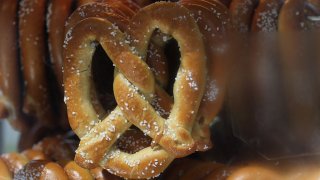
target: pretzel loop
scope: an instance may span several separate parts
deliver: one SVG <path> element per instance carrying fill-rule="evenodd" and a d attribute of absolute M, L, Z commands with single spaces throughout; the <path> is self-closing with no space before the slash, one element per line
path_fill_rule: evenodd
<path fill-rule="evenodd" d="M 187 9 L 174 3 L 156 3 L 156 4 L 148 6 L 140 10 L 133 18 L 129 28 L 129 34 L 132 44 L 137 54 L 144 58 L 146 57 L 147 50 L 150 39 L 153 32 L 158 29 L 176 39 L 180 48 L 181 56 L 181 63 L 177 73 L 176 80 L 174 84 L 174 103 L 167 121 L 156 113 L 150 112 L 150 116 L 146 116 L 143 112 L 140 117 L 135 111 L 131 111 L 129 107 L 135 106 L 135 102 L 147 103 L 142 98 L 133 100 L 130 96 L 125 97 L 128 92 L 122 92 L 115 88 L 115 96 L 119 106 L 123 108 L 123 112 L 126 118 L 138 127 L 145 132 L 153 132 L 152 125 L 159 126 L 160 122 L 164 122 L 164 132 L 160 135 L 163 137 L 153 137 L 151 133 L 146 133 L 156 140 L 159 138 L 159 144 L 168 151 L 176 156 L 184 156 L 193 152 L 195 147 L 194 141 L 190 133 L 192 129 L 203 93 L 205 84 L 205 78 L 206 72 L 205 68 L 206 56 L 204 51 L 204 47 L 201 34 L 195 21 L 190 15 Z M 150 109 L 145 105 L 143 109 Z"/>

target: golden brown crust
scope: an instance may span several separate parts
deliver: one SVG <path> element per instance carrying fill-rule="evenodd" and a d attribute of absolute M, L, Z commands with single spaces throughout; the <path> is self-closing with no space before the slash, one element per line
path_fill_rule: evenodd
<path fill-rule="evenodd" d="M 279 31 L 282 32 L 295 32 L 303 30 L 312 30 L 319 29 L 320 25 L 319 20 L 316 19 L 319 18 L 320 8 L 320 4 L 318 1 L 310 0 L 287 0 L 284 4 L 281 10 L 279 17 Z"/>
<path fill-rule="evenodd" d="M 42 160 L 33 160 L 29 162 L 22 168 L 24 169 L 19 170 L 14 176 L 15 179 L 37 179 L 41 180 L 50 179 L 59 180 L 57 179 L 66 180 L 68 179 L 68 177 L 61 166 L 55 163 Z"/>
<path fill-rule="evenodd" d="M 204 87 L 204 83 L 206 72 L 204 68 L 206 57 L 203 47 L 203 42 L 198 27 L 193 19 L 187 9 L 180 7 L 176 4 L 155 3 L 140 10 L 132 20 L 129 34 L 132 41 L 132 45 L 136 51 L 143 59 L 146 57 L 147 43 L 151 36 L 153 31 L 157 28 L 164 33 L 170 35 L 177 40 L 181 54 L 181 64 L 179 68 L 174 86 L 174 103 L 172 107 L 171 112 L 168 118 L 165 122 L 165 126 L 161 125 L 164 121 L 161 117 L 157 117 L 152 111 L 147 110 L 144 115 L 136 115 L 133 111 L 127 110 L 125 102 L 134 107 L 148 107 L 145 101 L 136 96 L 129 98 L 124 97 L 129 91 L 125 92 L 125 88 L 122 89 L 123 92 L 115 91 L 115 96 L 119 106 L 123 108 L 123 112 L 126 117 L 138 127 L 145 132 L 152 131 L 152 126 L 149 130 L 141 125 L 140 119 L 145 119 L 147 124 L 158 124 L 160 130 L 165 130 L 161 137 L 153 136 L 150 132 L 150 135 L 156 142 L 159 137 L 159 143 L 167 144 L 166 150 L 174 154 L 184 155 L 194 151 L 194 142 L 190 134 L 200 102 L 199 98 L 202 98 Z M 186 30 L 183 26 L 189 26 L 192 32 Z M 145 97 L 149 97 L 149 93 L 144 93 Z M 188 44 L 194 45 L 191 48 Z M 147 118 L 147 114 L 152 115 Z M 187 39 L 184 37 L 193 37 Z"/>
<path fill-rule="evenodd" d="M 0 158 L 0 179 L 7 180 L 12 179 L 12 176 L 5 162 Z"/>
<path fill-rule="evenodd" d="M 126 109 L 125 101 L 134 109 L 143 109 L 147 107 L 151 108 L 147 101 L 143 100 L 140 94 L 133 92 L 128 84 L 128 80 L 135 84 L 147 98 L 155 90 L 153 77 L 146 64 L 132 54 L 130 48 L 125 44 L 124 35 L 107 21 L 97 18 L 88 18 L 81 21 L 69 31 L 70 35 L 66 42 L 65 65 L 65 79 L 69 120 L 74 130 L 81 138 L 81 142 L 75 158 L 78 163 L 87 168 L 97 166 L 98 161 L 101 166 L 118 175 L 133 178 L 151 177 L 160 173 L 172 161 L 173 157 L 159 147 L 153 148 L 146 148 L 134 154 L 127 154 L 111 147 L 118 136 L 131 126 L 120 116 Z M 161 117 L 152 110 L 146 111 L 144 116 L 137 114 L 124 116 L 157 142 L 161 138 L 160 143 L 163 147 L 167 148 L 176 155 L 188 154 L 194 151 L 194 144 L 190 133 L 197 112 L 200 102 L 204 88 L 205 73 L 204 69 L 205 61 L 205 55 L 199 30 L 193 19 L 189 15 L 187 10 L 173 3 L 159 3 L 149 7 L 137 14 L 131 25 L 132 29 L 137 28 L 139 32 L 130 33 L 131 40 L 135 40 L 146 44 L 132 44 L 138 54 L 145 59 L 148 40 L 156 26 L 145 17 L 154 17 L 150 19 L 160 22 L 160 29 L 167 33 L 172 30 L 171 34 L 177 39 L 182 50 L 182 65 L 178 74 L 176 98 L 177 107 L 173 107 L 171 120 L 167 120 L 169 126 L 181 126 L 176 130 L 171 130 L 162 135 L 158 134 L 164 127 L 159 120 L 152 123 L 149 130 L 137 119 L 145 119 L 147 124 Z M 101 122 L 90 122 L 97 118 L 92 107 L 86 105 L 84 110 L 79 110 L 76 104 L 81 104 L 90 90 L 89 81 L 90 71 L 78 73 L 81 69 L 90 66 L 92 51 L 90 42 L 98 41 L 102 46 L 118 69 L 114 82 L 114 89 L 119 108 L 115 110 L 105 119 Z M 192 34 L 190 40 L 195 46 L 189 48 L 187 41 L 181 39 L 187 35 L 185 25 L 194 30 L 188 32 Z M 188 95 L 188 103 L 184 102 L 180 97 Z M 176 109 L 184 106 L 184 111 L 189 113 L 182 113 Z M 101 136 L 102 129 L 112 128 Z M 74 57 L 80 57 L 83 61 L 79 64 Z M 132 172 L 132 164 L 140 164 Z M 136 27 L 141 21 L 147 24 Z M 170 21 L 177 16 L 175 24 Z M 174 131 L 178 136 L 170 137 Z M 82 97 L 82 102 L 78 102 L 79 98 L 74 97 Z M 132 93 L 133 97 L 128 99 L 128 95 Z M 179 12 L 182 18 L 174 13 Z M 180 145 L 173 142 L 180 141 Z M 136 105 L 132 99 L 139 103 Z M 188 141 L 182 141 L 189 137 Z M 143 157 L 141 154 L 149 154 Z M 88 129 L 92 132 L 87 134 Z M 180 87 L 186 85 L 185 89 Z M 176 118 L 182 120 L 177 122 Z M 150 120 L 152 116 L 156 118 Z M 144 159 L 135 159 L 139 157 Z"/>
<path fill-rule="evenodd" d="M 105 170 L 103 168 L 97 167 L 98 168 L 91 169 L 90 172 L 94 179 L 97 180 L 120 180 L 121 178 L 112 174 L 109 173 Z"/>
<path fill-rule="evenodd" d="M 17 20 L 18 0 L 4 0 L 0 2 L 0 24 L 1 28 L 0 39 L 1 39 L 0 44 L 0 119 L 7 118 L 13 127 L 21 132 L 27 128 L 27 122 L 22 116 L 21 107 L 22 109 L 22 91 L 20 79 L 20 71 L 18 57 Z"/>
<path fill-rule="evenodd" d="M 74 158 L 74 149 L 73 144 L 71 141 L 70 144 L 67 140 L 60 136 L 57 136 L 53 137 L 47 137 L 40 141 L 40 142 L 33 146 L 33 149 L 36 150 L 43 152 L 44 155 L 51 160 L 57 162 L 61 165 L 63 166 Z"/>
<path fill-rule="evenodd" d="M 65 31 L 64 26 L 68 16 L 69 16 L 71 10 L 72 0 L 54 0 L 49 4 L 48 8 L 47 21 L 48 40 L 48 44 L 49 48 L 50 58 L 55 74 L 56 79 L 57 79 L 60 91 L 63 92 L 63 88 L 62 86 L 63 82 L 62 71 L 63 58 L 62 55 L 63 49 L 64 35 Z"/>
<path fill-rule="evenodd" d="M 15 174 L 16 173 L 21 169 L 23 168 L 26 163 L 27 165 L 28 160 L 25 156 L 17 153 L 8 153 L 6 154 L 2 154 L 0 157 L 6 165 L 11 173 L 11 175 Z"/>
<path fill-rule="evenodd" d="M 30 160 L 45 160 L 46 158 L 45 154 L 42 151 L 33 149 L 28 149 L 26 150 L 22 152 L 21 151 L 21 155 L 23 155 Z"/>
<path fill-rule="evenodd" d="M 58 164 L 53 162 L 48 162 L 50 163 L 45 164 L 45 166 L 42 172 L 41 173 L 40 180 L 45 180 L 49 179 L 58 180 L 66 180 L 70 179 L 67 175 L 67 174 L 62 167 Z"/>
<path fill-rule="evenodd" d="M 210 125 L 221 108 L 223 103 L 225 91 L 227 58 L 226 42 L 225 35 L 230 29 L 230 19 L 229 19 L 226 7 L 221 4 L 214 1 L 209 1 L 205 2 L 200 0 L 196 0 L 192 1 L 188 0 L 181 0 L 180 3 L 191 11 L 192 15 L 197 21 L 197 23 L 203 36 L 204 41 L 208 58 L 207 67 L 208 65 L 208 73 L 205 94 L 202 100 L 199 112 L 200 112 L 196 126 L 193 130 L 194 135 L 199 137 L 197 150 L 202 151 L 206 150 L 211 147 L 210 134 L 209 127 Z"/>
<path fill-rule="evenodd" d="M 85 169 L 76 164 L 74 161 L 71 161 L 65 165 L 64 169 L 68 176 L 70 180 L 93 180 L 93 178 L 89 170 L 87 169 Z"/>

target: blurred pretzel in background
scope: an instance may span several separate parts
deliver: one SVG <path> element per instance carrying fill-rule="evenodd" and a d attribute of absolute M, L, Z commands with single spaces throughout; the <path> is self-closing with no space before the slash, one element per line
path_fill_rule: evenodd
<path fill-rule="evenodd" d="M 64 24 L 71 11 L 71 1 L 52 1 L 49 6 L 43 1 L 24 0 L 19 3 L 16 1 L 1 1 L 1 13 L 4 13 L 2 22 L 4 29 L 9 32 L 1 33 L 4 36 L 1 41 L 1 51 L 3 51 L 1 58 L 1 99 L 1 117 L 9 119 L 14 128 L 22 133 L 19 148 L 23 149 L 30 147 L 44 136 L 57 131 L 63 132 L 68 130 L 69 126 L 66 117 L 66 110 L 63 101 L 62 74 L 62 46 L 64 38 Z M 48 26 L 49 40 L 46 40 L 46 25 Z M 45 15 L 48 11 L 48 17 Z M 49 53 L 51 58 L 49 59 Z"/>
<path fill-rule="evenodd" d="M 0 118 L 2 119 L 7 118 L 12 126 L 16 129 L 20 131 L 26 130 L 28 126 L 27 122 L 23 119 L 22 106 L 22 88 L 20 74 L 20 65 L 18 59 L 18 42 L 17 29 L 18 23 L 17 19 L 18 1 L 1 1 L 0 11 L 1 15 L 0 19 L 1 27 L 3 27 L 0 34 L 1 38 L 0 45 L 0 52 L 1 50 L 0 61 Z"/>

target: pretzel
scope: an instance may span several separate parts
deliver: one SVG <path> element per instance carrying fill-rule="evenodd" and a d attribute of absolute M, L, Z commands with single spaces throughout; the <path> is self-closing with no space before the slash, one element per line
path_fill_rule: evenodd
<path fill-rule="evenodd" d="M 302 143 L 307 145 L 312 143 L 316 138 L 313 133 L 317 123 L 316 116 L 317 109 L 314 105 L 318 103 L 315 97 L 317 97 L 317 80 L 313 81 L 313 73 L 317 73 L 317 70 L 313 69 L 313 67 L 317 62 L 316 57 L 313 56 L 312 53 L 316 54 L 315 50 L 310 50 L 312 46 L 309 45 L 313 43 L 306 32 L 318 30 L 320 29 L 320 24 L 318 21 L 314 21 L 312 17 L 316 17 L 320 15 L 320 3 L 317 1 L 310 1 L 288 0 L 281 9 L 279 17 L 279 37 L 281 57 L 280 61 L 282 69 L 283 89 L 286 101 L 285 107 L 288 113 L 288 121 L 290 121 L 290 130 L 296 142 Z M 303 93 L 305 98 L 309 101 L 301 101 L 299 97 Z M 301 118 L 307 119 L 301 123 Z"/>
<path fill-rule="evenodd" d="M 76 164 L 74 161 L 71 161 L 65 165 L 64 169 L 69 178 L 70 179 L 74 180 L 81 179 L 91 179 L 93 180 L 93 178 L 89 170 L 87 169 L 85 169 Z"/>
<path fill-rule="evenodd" d="M 317 17 L 319 17 L 319 11 L 320 5 L 318 1 L 310 0 L 287 0 L 283 7 L 282 7 L 279 18 L 279 31 L 282 32 L 291 32 L 305 30 L 311 30 L 320 29 L 320 24 L 318 19 L 317 21 Z"/>
<path fill-rule="evenodd" d="M 52 111 L 50 96 L 45 66 L 45 33 L 44 29 L 45 25 L 45 1 L 22 0 L 20 4 L 19 13 L 19 28 L 21 56 L 23 69 L 23 73 L 25 88 L 23 111 L 27 114 L 33 117 L 42 125 L 46 127 L 54 127 L 54 115 Z"/>
<path fill-rule="evenodd" d="M 206 86 L 205 94 L 201 103 L 199 119 L 197 125 L 199 126 L 194 131 L 199 135 L 203 142 L 199 144 L 197 149 L 203 151 L 211 147 L 210 134 L 209 126 L 220 109 L 223 103 L 225 90 L 224 91 L 226 78 L 225 70 L 227 61 L 224 49 L 221 54 L 221 48 L 226 45 L 226 41 L 223 36 L 230 27 L 229 19 L 226 7 L 216 1 L 188 0 L 181 0 L 180 3 L 184 6 L 189 9 L 196 20 L 204 39 L 206 50 L 208 57 L 208 61 L 207 65 L 209 70 Z"/>
<path fill-rule="evenodd" d="M 230 5 L 229 10 L 231 18 L 232 25 L 234 26 L 234 30 L 237 32 L 249 32 L 250 30 L 251 25 L 252 17 L 253 16 L 255 7 L 258 5 L 259 1 L 257 0 L 233 0 Z"/>
<path fill-rule="evenodd" d="M 12 126 L 16 129 L 20 131 L 27 129 L 27 124 L 26 120 L 22 117 L 21 106 L 22 108 L 21 90 L 19 65 L 18 61 L 17 36 L 17 19 L 16 13 L 18 6 L 18 1 L 3 0 L 0 4 L 0 24 L 1 28 L 0 39 L 1 37 L 0 46 L 0 110 L 0 119 L 7 118 Z"/>
<path fill-rule="evenodd" d="M 148 93 L 154 91 L 152 87 L 154 83 L 153 79 L 147 77 L 152 77 L 151 72 L 147 69 L 145 64 L 136 57 L 131 61 L 133 67 L 123 66 L 121 62 L 124 60 L 117 54 L 120 52 L 124 55 L 126 51 L 130 56 L 135 57 L 131 53 L 127 45 L 119 42 L 113 37 L 109 37 L 109 39 L 113 39 L 110 45 L 101 39 L 101 31 L 99 27 L 112 27 L 110 23 L 97 18 L 89 18 L 80 22 L 73 28 L 70 40 L 66 42 L 65 65 L 66 69 L 67 69 L 65 77 L 66 89 L 66 93 L 69 98 L 67 102 L 69 116 L 69 120 L 73 129 L 81 138 L 81 142 L 76 155 L 76 161 L 85 167 L 94 167 L 94 164 L 100 161 L 102 166 L 110 171 L 118 170 L 114 173 L 121 176 L 141 178 L 154 176 L 158 174 L 172 161 L 173 157 L 165 151 L 160 149 L 156 151 L 150 147 L 142 150 L 134 154 L 126 154 L 119 150 L 115 147 L 111 147 L 111 151 L 106 155 L 104 155 L 108 150 L 114 141 L 116 137 L 123 133 L 130 125 L 121 115 L 125 110 L 124 103 L 119 102 L 120 99 L 126 98 L 122 96 L 127 96 L 129 89 L 123 91 L 124 88 L 118 89 L 121 87 L 128 86 L 128 83 L 124 76 L 126 77 L 142 91 L 140 92 Z M 89 123 L 95 116 L 95 112 L 88 107 L 86 107 L 86 115 L 82 115 L 82 111 L 77 110 L 74 104 L 78 104 L 73 97 L 83 96 L 79 94 L 79 96 L 74 93 L 82 93 L 89 90 L 87 84 L 85 87 L 83 80 L 76 80 L 73 78 L 79 79 L 79 74 L 81 78 L 85 78 L 90 72 L 77 73 L 77 69 L 79 70 L 88 65 L 85 64 L 90 62 L 90 60 L 83 59 L 88 62 L 83 62 L 80 66 L 70 55 L 72 54 L 76 56 L 82 53 L 76 51 L 79 43 L 85 42 L 76 38 L 80 38 L 79 33 L 83 37 L 83 32 L 89 32 L 88 29 L 84 30 L 80 29 L 85 27 L 99 31 L 90 34 L 94 36 L 97 41 L 102 45 L 117 68 L 120 72 L 124 73 L 124 75 L 117 73 L 114 82 L 115 96 L 119 106 L 104 120 L 98 126 L 92 127 L 96 122 Z M 186 16 L 187 22 L 192 25 L 198 34 L 197 27 L 193 19 L 188 14 L 186 10 L 172 3 L 159 3 L 149 6 L 148 13 L 152 12 L 153 8 L 159 8 L 158 6 L 164 6 L 168 9 L 172 10 L 172 8 Z M 140 160 L 139 167 L 134 169 L 130 174 L 125 173 L 130 169 L 132 169 L 132 163 L 137 163 L 137 161 L 132 161 L 131 157 L 137 157 L 142 154 L 148 154 L 148 156 Z M 105 37 L 111 36 L 115 33 L 116 37 L 119 38 L 123 37 L 122 33 L 116 29 L 112 28 L 105 28 L 103 32 Z M 116 127 L 112 133 L 113 130 L 106 131 L 107 134 L 99 138 L 95 133 L 86 135 L 85 131 L 89 128 L 93 132 L 101 132 L 101 129 L 107 129 L 109 128 Z M 146 131 L 146 128 L 141 128 L 140 122 L 134 122 L 134 119 L 124 116 L 144 131 L 150 136 L 156 138 L 157 133 L 150 131 Z M 204 53 L 200 48 L 199 51 L 203 56 L 199 58 L 203 60 L 198 61 L 200 69 L 204 64 L 203 57 L 205 57 Z M 178 151 L 186 153 L 190 153 L 194 147 L 188 148 L 183 147 Z M 199 46 L 197 47 L 203 47 L 198 35 L 194 34 L 195 39 L 193 43 L 197 42 Z M 111 157 L 112 155 L 115 157 L 104 162 L 99 159 L 104 156 Z M 135 17 L 143 18 L 149 16 L 143 15 L 144 11 L 140 11 Z M 110 46 L 114 44 L 118 45 L 116 52 L 110 51 Z M 135 46 L 138 52 L 143 52 L 142 50 L 147 48 L 145 44 L 139 48 Z M 103 149 L 96 151 L 93 157 L 91 147 L 101 148 Z M 202 84 L 196 83 L 199 87 L 200 96 L 203 89 Z M 140 95 L 133 92 L 133 98 L 138 100 Z M 161 139 L 164 137 L 163 142 L 168 141 L 170 142 L 170 137 L 165 137 L 165 135 Z M 160 166 L 159 170 L 151 167 L 152 164 Z M 192 106 L 198 106 L 200 102 L 198 100 L 195 104 L 191 103 Z M 172 16 L 167 9 L 165 15 L 168 16 Z M 74 88 L 76 87 L 86 88 L 79 91 Z M 204 80 L 204 76 L 200 75 L 200 82 Z M 130 38 L 138 36 L 135 34 L 130 34 Z M 181 62 L 186 66 L 188 65 L 186 60 Z M 155 114 L 147 110 L 146 110 L 146 114 Z M 150 31 L 147 37 L 150 38 L 152 31 Z M 109 139 L 113 142 L 109 143 L 105 138 Z M 196 117 L 191 115 L 189 118 L 193 119 Z M 75 68 L 76 71 L 72 71 L 71 67 Z M 192 125 L 193 120 L 191 120 L 189 125 Z M 151 106 L 144 102 L 145 106 Z M 185 93 L 182 88 L 181 94 Z M 131 70 L 124 68 L 135 68 Z M 195 82 L 199 79 L 193 78 Z M 192 140 L 190 145 L 194 146 Z M 109 118 L 115 119 L 112 122 Z M 181 23 L 186 23 L 183 19 Z M 131 27 L 131 29 L 135 29 L 137 27 Z M 139 78 L 143 74 L 143 79 Z M 144 103 L 143 102 L 140 98 L 140 103 Z M 133 25 L 137 25 L 137 23 L 132 23 Z M 198 93 L 196 97 L 200 98 Z M 120 98 L 116 96 L 121 94 Z M 90 116 L 93 118 L 84 118 Z M 85 117 L 80 120 L 79 117 Z M 123 46 L 118 47 L 121 43 Z M 88 51 L 87 49 L 83 48 L 83 50 Z M 185 132 L 182 128 L 180 131 Z M 159 131 L 162 129 L 160 125 Z M 164 18 L 159 20 L 164 21 Z M 145 57 L 145 54 L 140 56 Z M 139 71 L 134 70 L 139 68 Z M 148 27 L 147 25 L 141 27 Z M 127 101 L 128 104 L 132 102 Z M 143 117 L 137 119 L 144 119 Z M 170 118 L 166 121 L 169 122 Z M 147 32 L 146 30 L 141 32 Z M 198 58 L 198 54 L 194 54 L 196 55 Z M 129 74 L 133 72 L 133 75 Z M 127 99 L 131 101 L 133 99 Z M 173 109 L 177 109 L 174 106 Z M 156 126 L 151 128 L 157 128 Z M 126 157 L 126 160 L 122 159 Z M 74 119 L 77 118 L 77 121 Z"/>
<path fill-rule="evenodd" d="M 135 1 L 131 0 L 117 0 L 119 1 L 115 0 L 79 0 L 78 5 L 78 7 L 84 5 L 88 3 L 92 3 L 94 2 L 98 3 L 111 4 L 121 4 L 126 6 L 130 8 L 130 10 L 134 11 L 135 12 L 139 10 L 140 8 L 140 7 Z"/>
<path fill-rule="evenodd" d="M 6 154 L 2 154 L 0 157 L 0 159 L 4 162 L 6 166 L 9 170 L 10 171 L 12 176 L 16 173 L 21 169 L 23 168 L 26 163 L 27 165 L 28 160 L 25 156 L 17 153 L 8 153 Z"/>
<path fill-rule="evenodd" d="M 63 80 L 62 75 L 62 67 L 63 59 L 62 55 L 64 38 L 64 25 L 70 12 L 72 3 L 72 0 L 55 0 L 50 3 L 48 9 L 47 19 L 48 43 L 49 47 L 50 59 L 52 63 L 55 75 L 57 79 L 61 92 L 63 92 L 62 87 Z"/>
<path fill-rule="evenodd" d="M 72 156 L 74 151 L 75 141 L 66 136 L 55 136 L 53 137 L 45 138 L 31 148 L 26 150 L 21 153 L 13 153 L 5 154 L 1 155 L 0 162 L 0 178 L 2 177 L 11 179 L 12 176 L 16 179 L 62 179 L 100 179 L 109 179 L 107 178 L 119 179 L 119 178 L 108 173 L 100 168 L 90 170 L 82 168 L 72 161 L 73 157 L 69 157 L 69 155 Z M 131 150 L 126 147 L 126 151 Z"/>
<path fill-rule="evenodd" d="M 42 180 L 47 179 L 58 179 L 65 180 L 69 179 L 68 177 L 61 166 L 55 163 L 41 160 L 33 160 L 35 161 L 31 161 L 25 165 L 23 169 L 16 173 L 14 177 L 16 179 L 38 179 Z"/>
<path fill-rule="evenodd" d="M 260 32 L 258 31 L 267 32 L 273 32 L 277 31 L 278 25 L 278 18 L 280 11 L 281 8 L 284 2 L 283 0 L 261 0 L 254 13 L 251 25 L 251 31 L 254 32 Z"/>
<path fill-rule="evenodd" d="M 68 140 L 60 136 L 56 136 L 52 137 L 47 137 L 43 139 L 38 143 L 34 145 L 32 149 L 43 152 L 44 155 L 52 161 L 59 163 L 61 166 L 65 166 L 68 162 L 72 161 L 74 157 L 74 152 L 76 144 L 76 142 L 72 140 L 68 141 Z"/>

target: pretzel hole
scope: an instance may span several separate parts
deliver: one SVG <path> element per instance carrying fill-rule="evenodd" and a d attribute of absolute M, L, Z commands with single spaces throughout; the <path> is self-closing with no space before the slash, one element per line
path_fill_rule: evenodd
<path fill-rule="evenodd" d="M 175 80 L 180 64 L 180 60 L 181 56 L 179 48 L 178 43 L 174 38 L 172 38 L 165 44 L 164 51 L 168 64 L 168 73 L 169 77 L 168 81 L 168 85 L 166 88 L 166 92 L 171 96 L 173 96 L 173 88 Z"/>
<path fill-rule="evenodd" d="M 97 100 L 93 99 L 93 104 L 100 104 L 103 108 L 105 112 L 104 113 L 108 112 L 114 109 L 117 105 L 115 99 L 113 91 L 114 68 L 112 61 L 110 59 L 100 44 L 98 46 L 97 44 L 93 57 L 91 70 L 92 74 L 93 84 L 94 88 L 92 89 L 95 93 L 96 91 L 96 96 Z M 102 112 L 96 108 L 95 109 L 100 116 L 104 112 Z M 99 102 L 94 102 L 94 101 L 98 101 Z"/>
<path fill-rule="evenodd" d="M 131 154 L 133 154 L 145 148 L 150 146 L 152 142 L 152 139 L 148 136 L 144 134 L 141 130 L 134 126 L 131 126 L 117 141 L 117 147 L 122 151 Z"/>

